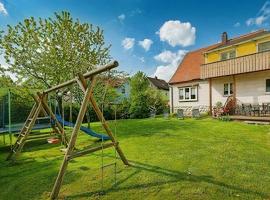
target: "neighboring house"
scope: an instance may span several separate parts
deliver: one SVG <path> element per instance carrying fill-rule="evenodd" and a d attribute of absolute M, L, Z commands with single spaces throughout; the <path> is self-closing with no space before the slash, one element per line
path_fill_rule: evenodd
<path fill-rule="evenodd" d="M 261 30 L 228 40 L 227 32 L 222 33 L 221 42 L 210 46 L 187 53 L 183 60 L 169 82 L 170 86 L 170 100 L 171 112 L 176 112 L 177 109 L 181 108 L 185 110 L 186 114 L 190 114 L 191 109 L 195 107 L 200 109 L 200 112 L 212 111 L 213 106 L 218 102 L 225 103 L 228 97 L 232 95 L 238 101 L 242 103 L 259 104 L 270 102 L 270 32 L 264 30 Z"/>
<path fill-rule="evenodd" d="M 117 89 L 118 94 L 121 94 L 121 97 L 126 98 L 128 98 L 130 94 L 130 85 L 128 80 L 123 81 L 125 82 L 121 82 L 121 84 L 118 84 L 116 87 L 116 91 Z"/>
<path fill-rule="evenodd" d="M 150 87 L 152 87 L 159 90 L 160 91 L 169 99 L 169 87 L 168 83 L 164 80 L 156 78 L 158 77 L 156 75 L 154 78 L 150 77 L 147 77 L 149 81 L 150 85 Z"/>
<path fill-rule="evenodd" d="M 159 79 L 156 76 L 155 78 L 147 77 L 148 81 L 149 81 L 150 87 L 154 88 L 160 91 L 166 96 L 167 96 L 169 100 L 169 86 L 167 82 L 165 80 Z M 127 79 L 123 80 L 119 79 L 115 85 L 114 87 L 115 87 L 118 93 L 122 95 L 122 97 L 124 97 L 128 98 L 130 94 L 130 87 L 129 80 Z"/>

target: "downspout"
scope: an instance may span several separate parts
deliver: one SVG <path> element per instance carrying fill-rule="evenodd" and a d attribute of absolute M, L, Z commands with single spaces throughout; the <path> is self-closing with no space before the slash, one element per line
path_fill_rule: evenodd
<path fill-rule="evenodd" d="M 174 107 L 173 96 L 173 88 L 170 84 L 169 86 L 171 93 L 170 101 L 171 107 L 170 105 L 171 109 L 171 113 L 175 112 L 174 111 Z"/>

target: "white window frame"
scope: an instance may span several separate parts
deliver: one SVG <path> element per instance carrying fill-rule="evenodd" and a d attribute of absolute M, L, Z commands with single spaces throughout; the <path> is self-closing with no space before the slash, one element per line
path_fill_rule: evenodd
<path fill-rule="evenodd" d="M 237 57 L 237 53 L 236 49 L 231 49 L 233 50 L 224 51 L 224 52 L 220 52 L 220 57 L 220 61 L 224 61 L 231 59 L 232 59 L 234 58 L 230 58 L 228 57 L 229 53 L 234 51 L 235 55 L 234 59 L 235 57 L 236 58 Z M 222 56 L 221 55 L 223 54 L 226 53 L 227 54 L 227 58 L 223 60 L 222 60 Z"/>
<path fill-rule="evenodd" d="M 261 42 L 257 43 L 257 53 L 260 53 L 267 51 L 270 51 L 270 48 L 269 50 L 261 51 L 259 52 L 259 45 L 267 42 L 270 42 L 270 41 L 263 41 L 265 42 Z"/>
<path fill-rule="evenodd" d="M 234 91 L 233 89 L 234 89 L 233 83 L 229 82 L 230 83 L 224 83 L 223 86 L 223 96 L 229 96 L 233 95 Z M 228 94 L 225 94 L 225 85 L 228 85 Z M 232 89 L 231 87 L 232 85 Z M 232 94 L 231 92 L 232 90 Z"/>
<path fill-rule="evenodd" d="M 198 101 L 198 86 L 187 86 L 185 87 L 179 87 L 178 89 L 179 93 L 178 97 L 180 102 L 194 101 Z M 191 90 L 194 89 L 195 89 L 195 99 L 191 99 Z M 190 97 L 186 98 L 185 90 L 188 89 L 189 89 L 189 96 Z M 180 99 L 180 90 L 184 91 L 183 92 L 183 99 Z"/>
<path fill-rule="evenodd" d="M 265 88 L 266 94 L 270 94 L 270 91 L 267 91 L 267 80 L 269 80 L 270 82 L 270 78 L 266 78 L 265 81 L 265 85 L 266 83 Z"/>

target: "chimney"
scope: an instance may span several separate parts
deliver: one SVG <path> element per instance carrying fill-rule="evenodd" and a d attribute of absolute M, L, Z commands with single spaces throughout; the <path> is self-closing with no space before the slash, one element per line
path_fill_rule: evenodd
<path fill-rule="evenodd" d="M 221 40 L 223 44 L 226 44 L 228 40 L 228 37 L 227 32 L 223 32 L 222 34 L 222 38 L 221 39 L 223 40 Z"/>

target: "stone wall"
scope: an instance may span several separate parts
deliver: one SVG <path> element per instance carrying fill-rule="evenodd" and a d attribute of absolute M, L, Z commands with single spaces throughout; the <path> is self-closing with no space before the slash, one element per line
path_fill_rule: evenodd
<path fill-rule="evenodd" d="M 184 115 L 187 116 L 192 116 L 192 109 L 199 109 L 199 110 L 201 114 L 206 113 L 210 112 L 209 111 L 209 106 L 193 106 L 195 107 L 191 106 L 178 106 L 180 107 L 175 107 L 174 109 L 174 113 L 177 113 L 178 108 L 179 109 L 183 109 L 184 111 Z"/>

